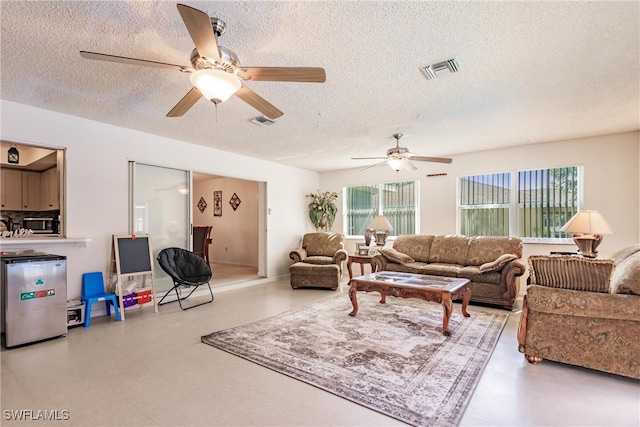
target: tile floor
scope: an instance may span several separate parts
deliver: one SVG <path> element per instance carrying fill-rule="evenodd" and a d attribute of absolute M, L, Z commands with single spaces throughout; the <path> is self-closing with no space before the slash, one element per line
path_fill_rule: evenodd
<path fill-rule="evenodd" d="M 1 352 L 1 425 L 104 426 L 391 426 L 404 424 L 376 412 L 201 343 L 200 337 L 211 332 L 258 320 L 336 294 L 325 290 L 291 290 L 287 279 L 218 293 L 214 302 L 182 313 L 176 304 L 164 305 L 156 315 L 148 308 L 127 314 L 125 323 L 103 318 L 92 319 L 91 328 L 73 327 L 65 337 Z M 528 364 L 517 350 L 516 333 L 519 313 L 513 312 L 464 414 L 461 426 L 640 426 L 640 381 L 549 362 L 535 366 Z M 38 410 L 57 411 L 58 421 L 16 421 L 10 416 L 19 410 L 33 410 L 31 418 L 37 418 Z M 346 274 L 337 292 L 347 295 Z"/>

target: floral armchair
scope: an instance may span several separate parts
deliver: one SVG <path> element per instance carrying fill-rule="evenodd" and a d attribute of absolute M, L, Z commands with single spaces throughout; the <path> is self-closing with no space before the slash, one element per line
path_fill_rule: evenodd
<path fill-rule="evenodd" d="M 344 247 L 344 235 L 340 233 L 326 232 L 316 232 L 312 233 L 308 233 L 303 236 L 301 248 L 295 250 L 290 252 L 289 257 L 295 262 L 300 262 L 318 265 L 324 265 L 335 264 L 341 267 L 343 261 L 347 260 L 348 254 Z"/>

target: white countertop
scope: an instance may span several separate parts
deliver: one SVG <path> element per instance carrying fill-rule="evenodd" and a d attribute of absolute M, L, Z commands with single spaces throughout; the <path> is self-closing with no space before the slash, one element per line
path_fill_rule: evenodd
<path fill-rule="evenodd" d="M 25 237 L 23 238 L 0 238 L 0 247 L 9 247 L 13 249 L 22 247 L 47 246 L 81 246 L 86 247 L 91 240 L 87 238 L 72 238 L 50 237 Z"/>

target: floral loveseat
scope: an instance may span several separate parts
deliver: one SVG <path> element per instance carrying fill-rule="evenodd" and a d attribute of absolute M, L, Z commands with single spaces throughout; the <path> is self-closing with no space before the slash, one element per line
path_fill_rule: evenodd
<path fill-rule="evenodd" d="M 511 310 L 518 295 L 519 277 L 525 273 L 526 265 L 519 260 L 522 256 L 522 243 L 520 239 L 511 237 L 470 237 L 458 235 L 401 235 L 394 240 L 392 248 L 383 249 L 372 259 L 377 271 L 393 271 L 462 278 L 470 279 L 471 301 L 493 304 Z"/>
<path fill-rule="evenodd" d="M 530 281 L 524 301 L 518 333 L 519 350 L 529 362 L 536 364 L 545 359 L 640 379 L 640 244 L 619 251 L 607 260 L 603 260 L 566 256 L 529 256 L 530 272 Z"/>

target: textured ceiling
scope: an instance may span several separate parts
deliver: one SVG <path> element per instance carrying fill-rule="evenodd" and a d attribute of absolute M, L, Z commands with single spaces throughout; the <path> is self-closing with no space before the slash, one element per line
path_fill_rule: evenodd
<path fill-rule="evenodd" d="M 228 29 L 218 43 L 234 51 L 244 66 L 322 66 L 326 71 L 327 83 L 248 82 L 248 86 L 285 113 L 276 124 L 265 128 L 248 122 L 260 113 L 235 97 L 217 107 L 202 99 L 181 118 L 165 118 L 166 113 L 191 89 L 188 75 L 175 71 L 82 59 L 80 49 L 188 66 L 193 43 L 173 2 L 159 1 L 1 1 L 1 98 L 11 101 L 316 171 L 363 167 L 376 163 L 349 157 L 381 156 L 395 143 L 392 133 L 403 132 L 402 145 L 422 156 L 447 156 L 486 149 L 628 131 L 639 130 L 640 7 L 638 2 L 463 2 L 391 1 L 387 2 L 311 1 L 188 1 L 184 3 L 225 21 Z M 459 60 L 461 72 L 428 81 L 418 67 L 453 57 Z"/>

